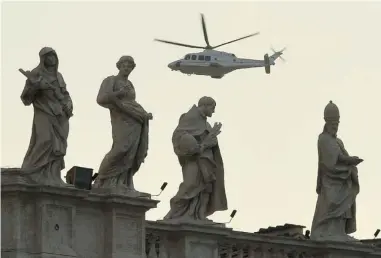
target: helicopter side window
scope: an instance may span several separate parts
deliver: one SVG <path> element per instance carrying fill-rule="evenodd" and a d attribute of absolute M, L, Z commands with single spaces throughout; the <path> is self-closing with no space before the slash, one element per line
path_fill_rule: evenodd
<path fill-rule="evenodd" d="M 198 58 L 198 60 L 203 61 L 204 59 L 204 55 L 199 55 Z"/>
<path fill-rule="evenodd" d="M 205 61 L 211 61 L 211 57 L 209 56 L 205 56 Z"/>
<path fill-rule="evenodd" d="M 186 55 L 185 58 L 185 60 L 189 60 L 190 59 L 190 55 Z"/>
<path fill-rule="evenodd" d="M 194 60 L 198 59 L 197 58 L 197 56 L 196 55 L 192 55 L 191 59 Z"/>

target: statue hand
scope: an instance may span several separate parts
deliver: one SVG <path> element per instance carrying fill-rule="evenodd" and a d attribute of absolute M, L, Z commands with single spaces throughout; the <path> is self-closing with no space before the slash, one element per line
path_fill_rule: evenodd
<path fill-rule="evenodd" d="M 353 162 L 353 165 L 357 166 L 359 164 L 365 160 L 362 159 L 357 157 L 353 157 L 355 158 Z"/>
<path fill-rule="evenodd" d="M 348 161 L 350 165 L 354 165 L 355 166 L 361 163 L 362 161 L 363 163 L 363 159 L 358 158 L 360 157 L 354 156 L 350 156 L 349 158 L 348 156 Z"/>
<path fill-rule="evenodd" d="M 219 135 L 221 133 L 220 129 L 221 131 L 222 124 L 218 122 L 216 122 L 213 127 L 210 133 L 211 134 L 215 136 Z"/>
<path fill-rule="evenodd" d="M 42 76 L 40 76 L 36 79 L 33 79 L 29 81 L 32 83 L 33 87 L 35 87 L 40 90 L 53 89 L 53 87 L 45 80 L 44 79 Z"/>
<path fill-rule="evenodd" d="M 28 79 L 29 83 L 33 85 L 35 87 L 39 87 L 42 80 L 42 78 L 40 75 L 38 78 Z"/>
<path fill-rule="evenodd" d="M 41 78 L 40 83 L 38 88 L 44 90 L 49 89 L 53 89 L 51 85 L 44 80 L 42 79 Z"/>
<path fill-rule="evenodd" d="M 123 88 L 122 89 L 114 92 L 114 97 L 117 98 L 124 97 L 127 93 Z"/>

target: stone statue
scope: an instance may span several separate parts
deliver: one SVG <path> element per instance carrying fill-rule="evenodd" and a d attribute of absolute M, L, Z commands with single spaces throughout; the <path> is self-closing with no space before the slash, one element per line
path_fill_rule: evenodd
<path fill-rule="evenodd" d="M 22 102 L 27 106 L 33 104 L 34 114 L 30 143 L 22 165 L 21 172 L 35 183 L 49 185 L 62 186 L 66 186 L 61 177 L 61 170 L 65 168 L 64 158 L 67 148 L 67 140 L 69 132 L 69 119 L 72 115 L 73 105 L 70 95 L 66 88 L 66 84 L 61 73 L 58 72 L 59 59 L 54 49 L 48 47 L 43 47 L 39 53 L 40 59 L 39 65 L 31 71 L 18 70 L 27 77 L 24 89 L 21 95 Z"/>
<path fill-rule="evenodd" d="M 316 189 L 318 196 L 316 207 L 311 230 L 311 239 L 316 240 L 349 241 L 355 241 L 354 237 L 347 235 L 356 232 L 356 197 L 359 192 L 359 186 L 357 165 L 363 161 L 363 160 L 355 156 L 350 156 L 346 150 L 342 141 L 337 136 L 338 127 L 340 118 L 339 108 L 331 101 L 325 108 L 324 113 L 325 124 L 323 132 L 319 135 L 318 142 L 318 153 L 319 161 L 318 168 L 317 187 Z"/>
<path fill-rule="evenodd" d="M 213 129 L 207 121 L 207 117 L 211 117 L 215 110 L 216 102 L 210 97 L 203 97 L 198 101 L 198 106 L 194 105 L 188 112 L 181 115 L 178 126 L 173 132 L 172 141 L 175 153 L 178 157 L 179 162 L 182 167 L 183 181 L 180 185 L 177 193 L 170 201 L 170 212 L 165 216 L 164 220 L 176 222 L 212 223 L 207 217 L 217 211 L 222 211 L 227 209 L 227 201 L 224 183 L 224 169 L 223 162 L 218 144 L 217 137 L 220 133 L 221 123 L 215 123 Z"/>
<path fill-rule="evenodd" d="M 94 188 L 117 188 L 120 190 L 131 192 L 137 192 L 134 187 L 133 176 L 137 172 L 147 156 L 148 146 L 149 121 L 153 118 L 151 113 L 146 112 L 144 108 L 136 102 L 136 97 L 135 88 L 128 78 L 130 74 L 136 66 L 134 60 L 131 56 L 122 56 L 119 60 L 116 65 L 119 71 L 118 75 L 114 76 L 110 76 L 103 80 L 97 98 L 97 103 L 101 106 L 110 110 L 113 143 L 111 149 L 105 156 L 100 166 L 97 177 L 94 183 Z"/>

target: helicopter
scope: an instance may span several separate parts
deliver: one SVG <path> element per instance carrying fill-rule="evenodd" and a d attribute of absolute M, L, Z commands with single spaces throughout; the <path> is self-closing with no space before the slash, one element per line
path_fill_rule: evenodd
<path fill-rule="evenodd" d="M 243 58 L 237 58 L 234 54 L 215 50 L 216 48 L 241 40 L 258 35 L 258 32 L 233 40 L 214 46 L 210 45 L 206 28 L 205 19 L 203 14 L 201 14 L 201 20 L 204 37 L 207 46 L 199 46 L 191 45 L 158 39 L 153 39 L 156 41 L 169 44 L 186 47 L 200 49 L 205 49 L 201 52 L 188 53 L 181 59 L 175 61 L 168 64 L 168 67 L 173 71 L 178 71 L 184 74 L 190 75 L 194 74 L 208 76 L 215 79 L 220 79 L 226 74 L 239 69 L 253 68 L 260 67 L 264 67 L 267 74 L 270 74 L 270 70 L 271 65 L 275 65 L 275 61 L 279 58 L 284 61 L 281 55 L 286 48 L 276 52 L 273 48 L 271 48 L 274 53 L 270 55 L 266 53 L 263 60 L 259 60 Z"/>

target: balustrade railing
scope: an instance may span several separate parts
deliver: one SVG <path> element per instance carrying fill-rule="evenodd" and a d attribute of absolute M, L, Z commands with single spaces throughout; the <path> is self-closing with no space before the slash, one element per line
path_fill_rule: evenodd
<path fill-rule="evenodd" d="M 217 234 L 214 235 L 209 233 L 204 236 L 214 242 L 214 246 L 215 252 L 210 252 L 206 249 L 197 256 L 184 254 L 188 251 L 184 251 L 183 255 L 178 255 L 178 253 L 171 251 L 171 248 L 192 248 L 191 245 L 176 247 L 171 242 L 175 237 L 179 241 L 186 241 L 186 236 L 192 236 L 194 232 L 186 231 L 181 232 L 175 227 L 170 227 L 163 229 L 162 225 L 157 227 L 156 222 L 148 222 L 146 229 L 146 250 L 147 258 L 191 258 L 195 257 L 202 258 L 320 258 L 335 257 L 372 258 L 381 257 L 381 248 L 364 244 L 353 244 L 345 243 L 339 244 L 313 241 L 308 239 L 297 239 L 290 237 L 267 236 L 254 233 L 239 232 L 226 229 L 227 233 L 222 236 Z"/>

